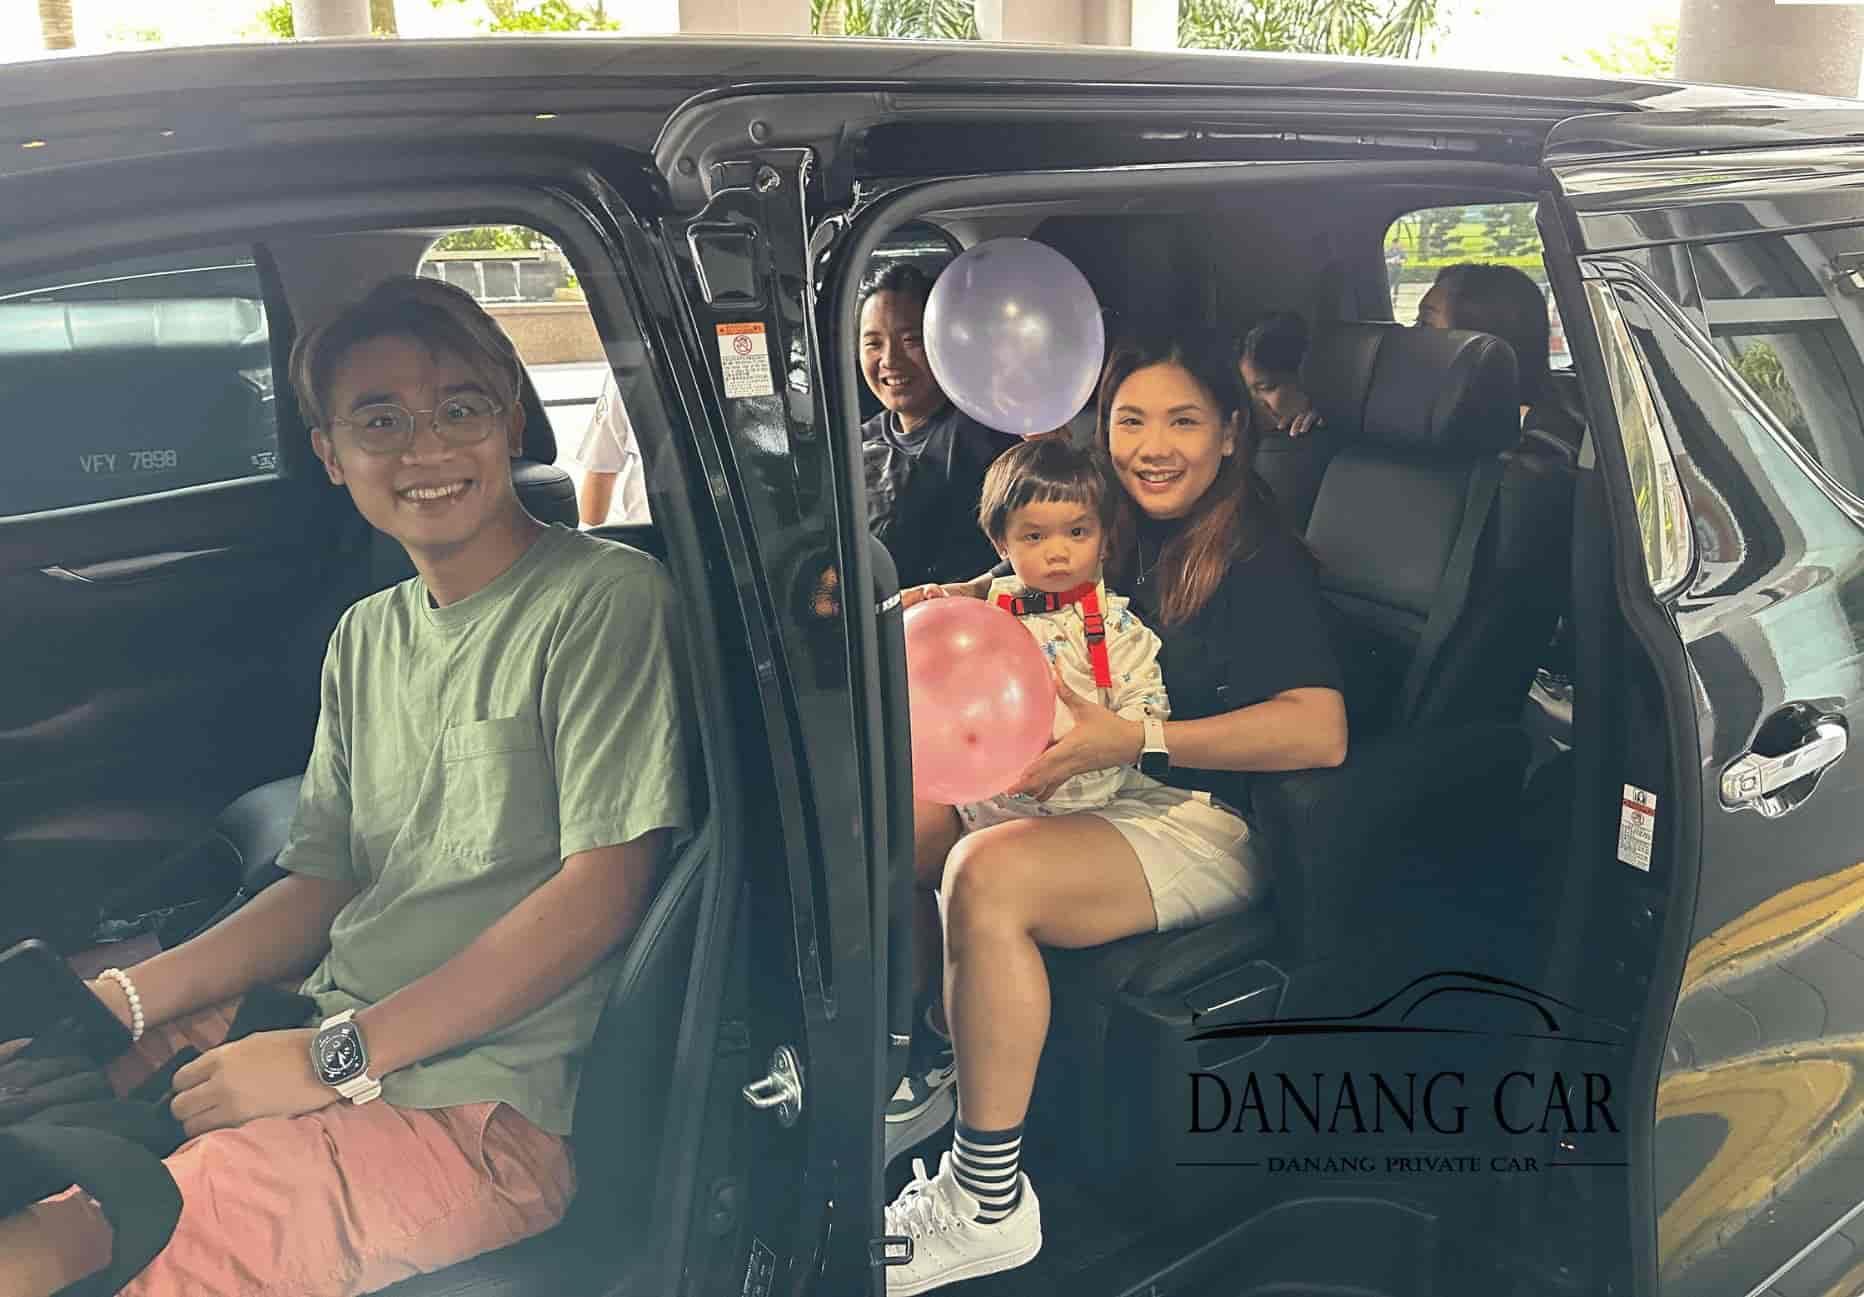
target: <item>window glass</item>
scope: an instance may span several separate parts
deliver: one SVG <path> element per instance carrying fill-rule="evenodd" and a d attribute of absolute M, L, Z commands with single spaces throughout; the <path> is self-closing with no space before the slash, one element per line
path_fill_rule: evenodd
<path fill-rule="evenodd" d="M 869 285 L 896 264 L 909 264 L 917 267 L 930 279 L 934 279 L 963 251 L 951 233 L 929 223 L 915 221 L 902 225 L 890 233 L 871 256 L 864 277 L 864 286 Z"/>
<path fill-rule="evenodd" d="M 0 517 L 125 498 L 275 472 L 277 445 L 271 341 L 261 283 L 250 249 L 242 246 L 84 267 L 38 283 L 0 285 L 0 408 L 8 413 L 0 428 L 9 467 L 0 480 Z"/>
<path fill-rule="evenodd" d="M 1864 366 L 1860 361 L 1860 340 L 1864 338 L 1864 230 L 1851 228 L 1798 234 L 1770 235 L 1693 246 L 1690 255 L 1702 297 L 1703 313 L 1716 349 L 1792 436 L 1841 486 L 1864 496 Z"/>
<path fill-rule="evenodd" d="M 516 225 L 455 230 L 435 241 L 420 264 L 418 273 L 464 288 L 480 302 L 512 338 L 549 419 L 557 448 L 557 463 L 575 479 L 584 526 L 645 524 L 650 522 L 642 458 L 626 405 L 625 393 L 615 379 L 573 267 L 557 245 L 537 231 Z"/>
<path fill-rule="evenodd" d="M 1539 285 L 1547 305 L 1550 328 L 1550 364 L 1557 370 L 1572 365 L 1563 327 L 1552 296 L 1542 258 L 1542 248 L 1536 226 L 1536 205 L 1528 201 L 1420 209 L 1403 215 L 1390 226 L 1385 237 L 1385 260 L 1394 320 L 1409 325 L 1417 319 L 1418 305 L 1440 271 L 1451 265 L 1468 262 L 1514 265 Z"/>

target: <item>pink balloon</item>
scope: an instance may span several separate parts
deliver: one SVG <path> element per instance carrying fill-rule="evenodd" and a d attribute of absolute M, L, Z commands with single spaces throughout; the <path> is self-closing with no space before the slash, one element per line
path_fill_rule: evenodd
<path fill-rule="evenodd" d="M 906 612 L 904 623 L 909 689 L 914 785 L 918 797 L 950 805 L 980 801 L 1002 794 L 1048 744 L 1055 717 L 1055 691 L 1048 660 L 1035 641 L 1010 612 L 975 598 L 951 597 L 924 601 Z"/>

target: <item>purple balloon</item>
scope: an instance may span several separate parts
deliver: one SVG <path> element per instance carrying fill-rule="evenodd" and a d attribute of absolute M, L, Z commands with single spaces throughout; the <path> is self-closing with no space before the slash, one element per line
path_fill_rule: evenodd
<path fill-rule="evenodd" d="M 936 279 L 925 310 L 925 346 L 932 373 L 951 402 L 976 421 L 1001 431 L 1025 437 L 1048 433 L 1068 423 L 1090 401 L 1102 366 L 1105 340 L 1099 305 L 1086 278 L 1064 255 L 1040 243 L 1018 237 L 983 241 L 956 258 Z"/>

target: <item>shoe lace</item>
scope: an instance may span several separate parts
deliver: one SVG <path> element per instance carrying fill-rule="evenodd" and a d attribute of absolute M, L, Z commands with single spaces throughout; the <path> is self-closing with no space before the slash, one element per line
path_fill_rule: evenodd
<path fill-rule="evenodd" d="M 895 1202 L 886 1207 L 883 1213 L 886 1233 L 918 1238 L 934 1233 L 942 1233 L 961 1224 L 962 1219 L 944 1195 L 934 1191 L 933 1181 L 927 1176 L 923 1159 L 915 1158 L 913 1162 L 914 1178 L 905 1187 Z"/>

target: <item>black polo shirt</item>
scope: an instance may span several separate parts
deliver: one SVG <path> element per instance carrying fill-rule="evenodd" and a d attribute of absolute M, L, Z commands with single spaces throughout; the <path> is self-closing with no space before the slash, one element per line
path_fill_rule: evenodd
<path fill-rule="evenodd" d="M 992 461 L 1018 439 L 982 426 L 949 404 L 906 436 L 895 414 L 885 411 L 866 422 L 862 427 L 869 531 L 886 546 L 896 563 L 902 588 L 929 582 L 952 582 L 973 579 L 997 562 L 996 552 L 976 522 L 984 475 Z"/>

